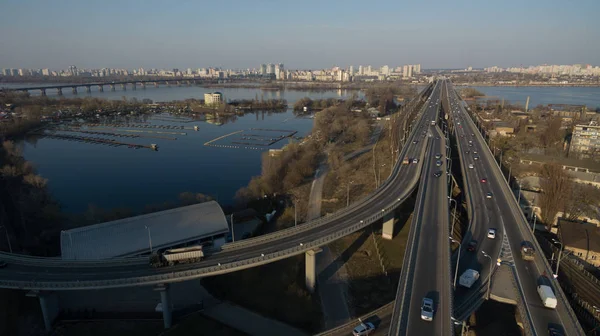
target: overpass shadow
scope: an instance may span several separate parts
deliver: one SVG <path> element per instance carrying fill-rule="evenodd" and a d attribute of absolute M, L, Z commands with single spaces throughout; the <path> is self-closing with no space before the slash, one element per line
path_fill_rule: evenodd
<path fill-rule="evenodd" d="M 370 235 L 370 230 L 367 228 L 362 230 L 360 236 L 349 246 L 332 262 L 318 275 L 323 276 L 329 279 L 349 260 L 352 255 L 358 251 L 361 246 L 366 242 Z"/>

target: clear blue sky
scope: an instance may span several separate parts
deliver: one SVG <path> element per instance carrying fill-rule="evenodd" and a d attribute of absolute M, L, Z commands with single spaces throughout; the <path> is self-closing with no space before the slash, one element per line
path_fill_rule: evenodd
<path fill-rule="evenodd" d="M 600 66 L 600 0 L 471 0 L 434 1 L 272 0 L 221 0 L 209 1 L 157 0 L 0 0 L 0 68 L 64 68 L 74 64 L 80 67 L 139 67 L 192 68 L 214 66 L 233 68 L 257 67 L 260 63 L 284 63 L 287 68 L 319 68 L 354 65 L 395 65 L 421 63 L 424 68 L 450 68 L 527 65 L 587 63 Z"/>

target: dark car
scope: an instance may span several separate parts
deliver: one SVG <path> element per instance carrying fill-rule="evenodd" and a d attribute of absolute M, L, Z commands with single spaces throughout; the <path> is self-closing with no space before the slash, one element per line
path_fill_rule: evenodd
<path fill-rule="evenodd" d="M 467 247 L 467 251 L 471 252 L 475 252 L 477 248 L 477 242 L 476 240 L 472 240 L 468 243 Z"/>
<path fill-rule="evenodd" d="M 441 173 L 443 172 L 439 171 L 435 173 L 434 172 L 434 177 L 439 177 L 443 174 Z"/>
<path fill-rule="evenodd" d="M 548 335 L 551 336 L 564 336 L 565 334 L 563 329 L 562 326 L 561 326 L 557 324 L 549 324 L 548 327 Z"/>

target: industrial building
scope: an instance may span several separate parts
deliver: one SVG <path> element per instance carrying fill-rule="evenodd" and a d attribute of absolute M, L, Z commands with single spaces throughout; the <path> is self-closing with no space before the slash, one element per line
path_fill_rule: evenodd
<path fill-rule="evenodd" d="M 592 121 L 590 124 L 584 125 L 576 125 L 573 130 L 570 146 L 569 155 L 577 157 L 581 159 L 589 159 L 600 160 L 600 125 Z"/>
<path fill-rule="evenodd" d="M 157 250 L 175 246 L 183 246 L 187 244 L 209 243 L 217 247 L 225 243 L 225 237 L 229 231 L 229 227 L 223 211 L 216 201 L 202 203 L 103 223 L 62 231 L 60 239 L 62 259 L 67 260 L 94 260 L 141 255 Z"/>
<path fill-rule="evenodd" d="M 218 105 L 224 102 L 223 95 L 222 93 L 218 92 L 213 92 L 211 93 L 205 93 L 204 95 L 205 105 Z"/>

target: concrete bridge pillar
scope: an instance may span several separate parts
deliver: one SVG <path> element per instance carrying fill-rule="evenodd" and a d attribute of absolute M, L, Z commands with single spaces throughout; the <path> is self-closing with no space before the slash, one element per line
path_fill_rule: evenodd
<path fill-rule="evenodd" d="M 395 219 L 394 212 L 390 212 L 384 216 L 383 221 L 382 234 L 382 238 L 390 240 L 393 239 L 394 231 Z"/>
<path fill-rule="evenodd" d="M 59 304 L 58 297 L 56 292 L 41 291 L 32 291 L 26 294 L 29 297 L 35 297 L 39 299 L 41 309 L 45 327 L 46 331 L 50 332 L 54 321 L 58 315 L 59 311 Z"/>
<path fill-rule="evenodd" d="M 305 279 L 306 287 L 311 293 L 314 292 L 315 287 L 316 283 L 316 254 L 321 252 L 323 250 L 319 248 L 307 251 L 305 254 Z"/>
<path fill-rule="evenodd" d="M 142 82 L 141 84 L 140 82 L 142 89 L 146 89 L 146 83 Z"/>
<path fill-rule="evenodd" d="M 115 85 L 114 84 L 110 84 L 109 86 L 111 91 L 115 91 L 116 89 L 115 90 Z"/>
<path fill-rule="evenodd" d="M 60 97 L 61 96 L 63 95 L 62 90 L 62 88 L 57 88 L 57 93 Z"/>
<path fill-rule="evenodd" d="M 78 92 L 77 91 L 77 87 L 73 86 L 75 87 L 72 87 L 72 92 L 73 94 L 77 94 Z"/>
<path fill-rule="evenodd" d="M 172 307 L 170 298 L 169 285 L 167 284 L 162 284 L 155 287 L 155 290 L 160 292 L 163 317 L 164 325 L 165 329 L 171 328 L 172 322 Z"/>
<path fill-rule="evenodd" d="M 98 85 L 98 91 L 100 92 L 104 92 L 103 85 Z"/>
<path fill-rule="evenodd" d="M 188 80 L 187 83 L 188 86 L 191 86 L 191 81 Z"/>
<path fill-rule="evenodd" d="M 86 86 L 86 91 L 87 93 L 91 93 L 91 86 L 87 85 L 89 86 Z"/>
<path fill-rule="evenodd" d="M 170 87 L 170 83 L 167 81 L 165 81 L 166 86 L 169 87 Z"/>
<path fill-rule="evenodd" d="M 180 81 L 176 81 L 176 84 L 179 88 L 181 86 L 181 82 Z"/>
<path fill-rule="evenodd" d="M 158 82 L 154 82 L 155 89 L 156 88 L 160 87 L 159 86 L 159 83 Z"/>
<path fill-rule="evenodd" d="M 126 84 L 120 84 L 123 91 L 124 91 L 128 90 L 126 88 Z"/>
<path fill-rule="evenodd" d="M 132 84 L 132 90 L 136 90 L 137 89 L 137 85 L 135 82 L 130 84 Z"/>
<path fill-rule="evenodd" d="M 41 96 L 46 96 L 46 89 L 40 89 L 41 93 Z"/>

